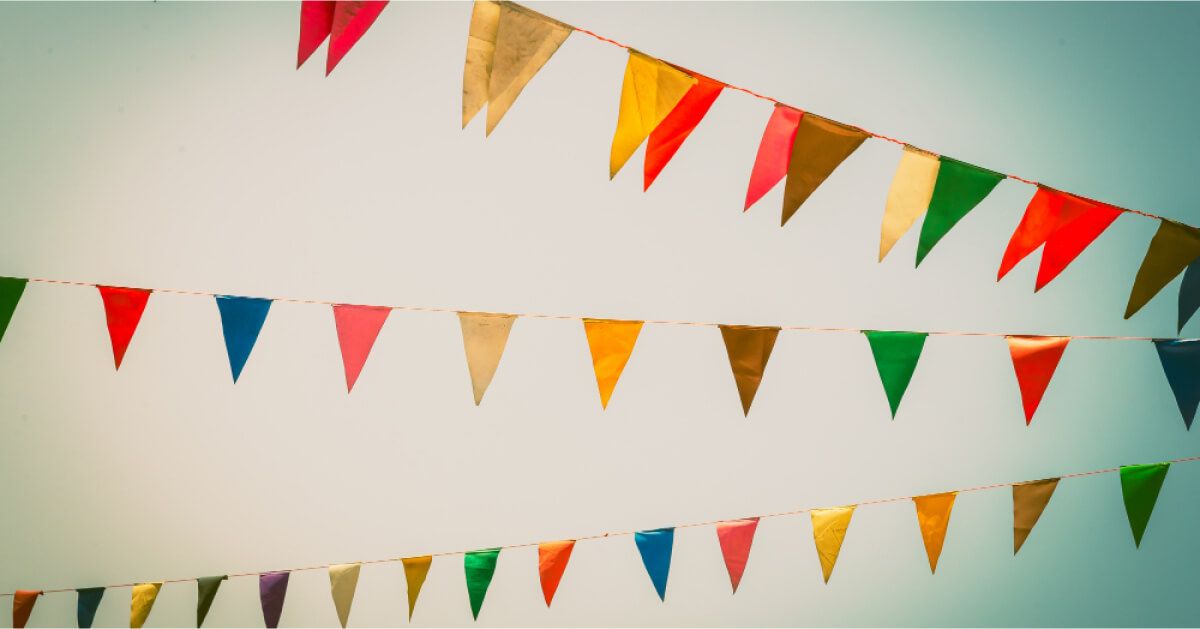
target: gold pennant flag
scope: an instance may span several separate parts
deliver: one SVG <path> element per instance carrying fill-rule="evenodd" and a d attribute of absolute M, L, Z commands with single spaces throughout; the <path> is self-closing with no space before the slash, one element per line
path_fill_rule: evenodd
<path fill-rule="evenodd" d="M 791 156 L 787 171 L 781 225 L 785 225 L 804 202 L 846 158 L 850 156 L 869 136 L 862 130 L 806 112 L 801 118 L 793 143 Z"/>
<path fill-rule="evenodd" d="M 762 379 L 779 331 L 780 327 L 763 327 L 728 325 L 719 325 L 721 331 L 745 415 L 747 416 Z"/>
<path fill-rule="evenodd" d="M 942 549 L 957 491 L 944 493 L 922 496 L 913 498 L 916 509 L 918 522 L 932 573 L 936 573 L 936 568 Z"/>
<path fill-rule="evenodd" d="M 511 328 L 516 319 L 516 315 L 458 312 L 468 367 L 471 379 L 475 404 L 479 405 L 493 377 L 504 352 Z"/>
<path fill-rule="evenodd" d="M 341 627 L 346 628 L 361 568 L 361 563 L 348 564 L 332 565 L 328 570 L 332 596 Z"/>
<path fill-rule="evenodd" d="M 584 326 L 592 358 L 602 406 L 606 407 L 619 378 L 629 359 L 643 325 L 643 321 L 629 321 L 590 319 L 584 319 Z"/>
<path fill-rule="evenodd" d="M 937 156 L 912 146 L 905 145 L 887 197 L 882 225 L 879 255 L 879 261 L 883 260 L 894 245 L 927 210 L 932 196 L 940 164 Z"/>
<path fill-rule="evenodd" d="M 610 179 L 615 175 L 657 126 L 666 118 L 697 80 L 693 77 L 670 65 L 630 49 L 621 92 L 618 120 L 610 154 Z"/>
<path fill-rule="evenodd" d="M 1158 230 L 1153 237 L 1136 276 L 1128 302 L 1124 318 L 1128 319 L 1139 310 L 1189 265 L 1200 256 L 1200 230 L 1166 220 L 1162 220 Z"/>
<path fill-rule="evenodd" d="M 845 507 L 822 509 L 815 509 L 810 512 L 813 529 L 814 540 L 822 568 L 824 581 L 828 583 L 853 515 L 856 505 L 851 505 Z"/>
<path fill-rule="evenodd" d="M 138 583 L 133 587 L 131 603 L 130 625 L 131 629 L 141 629 L 149 616 L 158 594 L 163 584 L 162 582 Z"/>
<path fill-rule="evenodd" d="M 1014 484 L 1012 488 L 1013 492 L 1014 536 L 1014 555 L 1018 552 L 1025 542 L 1034 526 L 1038 521 L 1052 496 L 1060 480 L 1059 478 L 1048 479 Z"/>
<path fill-rule="evenodd" d="M 409 611 L 409 620 L 411 621 L 417 600 L 432 563 L 432 556 L 421 556 L 402 559 L 406 580 Z"/>

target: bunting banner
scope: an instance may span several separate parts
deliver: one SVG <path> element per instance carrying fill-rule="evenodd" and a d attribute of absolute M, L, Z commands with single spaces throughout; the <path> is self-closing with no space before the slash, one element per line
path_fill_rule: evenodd
<path fill-rule="evenodd" d="M 270 629 L 278 629 L 291 572 L 285 571 L 263 573 L 259 575 L 259 586 L 260 602 L 266 627 Z"/>
<path fill-rule="evenodd" d="M 814 509 L 810 513 L 813 529 L 813 537 L 823 574 L 824 582 L 828 583 L 838 557 L 852 518 L 856 505 L 826 509 Z"/>
<path fill-rule="evenodd" d="M 1190 431 L 1200 400 L 1200 341 L 1192 340 L 1156 340 L 1155 344 L 1165 376 L 1174 394 L 1186 428 Z"/>
<path fill-rule="evenodd" d="M 583 322 L 593 362 L 602 408 L 606 409 L 617 382 L 631 355 L 643 325 L 642 321 L 621 321 L 584 318 Z"/>
<path fill-rule="evenodd" d="M 94 622 L 95 615 L 105 592 L 106 588 L 102 587 L 91 587 L 77 589 L 77 624 L 80 629 L 90 629 Z"/>
<path fill-rule="evenodd" d="M 931 573 L 935 573 L 943 546 L 953 506 L 958 492 L 947 492 L 943 493 L 916 497 L 912 498 L 916 508 L 917 518 L 928 559 Z"/>
<path fill-rule="evenodd" d="M 236 383 L 256 342 L 272 303 L 271 299 L 217 295 L 215 299 L 219 309 L 226 348 L 234 382 Z"/>
<path fill-rule="evenodd" d="M 501 550 L 500 548 L 487 549 L 469 552 L 464 555 L 464 569 L 472 614 L 473 618 L 477 620 L 488 589 L 494 575 L 499 554 Z"/>
<path fill-rule="evenodd" d="M 894 419 L 900 403 L 914 373 L 926 339 L 927 333 L 892 331 L 871 331 L 863 331 L 869 343 L 891 410 L 891 414 Z"/>
<path fill-rule="evenodd" d="M 351 564 L 341 564 L 330 566 L 328 570 L 332 597 L 341 627 L 345 629 L 347 625 L 360 572 L 361 566 L 360 562 Z"/>
<path fill-rule="evenodd" d="M 543 543 L 538 545 L 538 565 L 540 581 L 546 605 L 550 606 L 566 568 L 575 545 L 575 540 L 565 540 L 561 541 Z"/>
<path fill-rule="evenodd" d="M 116 368 L 119 369 L 130 342 L 145 309 L 151 290 L 107 286 L 97 286 L 103 302 Z"/>
<path fill-rule="evenodd" d="M 39 590 L 18 590 L 13 594 L 12 625 L 15 629 L 23 629 L 26 625 L 31 615 L 38 598 L 43 592 Z"/>
<path fill-rule="evenodd" d="M 1070 339 L 1065 337 L 1008 336 L 1007 340 L 1021 395 L 1027 426 L 1029 426 Z"/>
<path fill-rule="evenodd" d="M 409 620 L 411 621 L 417 600 L 432 563 L 432 556 L 421 556 L 401 559 L 405 575 L 409 615 Z"/>
<path fill-rule="evenodd" d="M 325 40 L 329 40 L 326 75 L 330 74 L 338 64 L 371 26 L 387 4 L 389 0 L 302 0 L 297 68 L 301 67 Z"/>
<path fill-rule="evenodd" d="M 1170 467 L 1170 462 L 1153 464 L 1122 466 L 1119 471 L 1123 499 L 1136 547 L 1140 546 L 1158 497 Z"/>
<path fill-rule="evenodd" d="M 634 536 L 636 545 L 647 573 L 660 599 L 664 601 L 673 550 L 674 527 L 635 532 Z"/>
<path fill-rule="evenodd" d="M 726 348 L 744 413 L 747 417 L 754 398 L 761 383 L 766 367 L 780 330 L 780 327 L 763 327 L 720 325 L 720 329 Z"/>
<path fill-rule="evenodd" d="M 204 622 L 211 607 L 222 582 L 226 581 L 228 577 L 225 575 L 202 577 L 197 580 L 197 589 L 198 593 L 197 600 L 196 624 L 197 628 L 203 627 Z"/>
<path fill-rule="evenodd" d="M 723 557 L 731 583 L 732 589 L 735 595 L 744 573 L 755 534 L 760 518 L 749 518 L 747 519 L 718 523 L 715 528 Z"/>
<path fill-rule="evenodd" d="M 494 376 L 505 349 L 512 326 L 516 319 L 516 315 L 458 312 L 475 404 L 479 405 Z"/>
<path fill-rule="evenodd" d="M 130 612 L 130 629 L 141 629 L 151 613 L 154 604 L 163 584 L 162 582 L 150 582 L 148 583 L 139 583 L 133 587 Z"/>
<path fill-rule="evenodd" d="M 1061 478 L 1051 478 L 1042 480 L 1017 483 L 1012 486 L 1013 496 L 1013 506 L 1014 556 L 1018 553 L 1043 513 Z"/>
<path fill-rule="evenodd" d="M 335 305 L 332 307 L 339 344 L 342 357 L 348 393 L 351 392 L 363 368 L 373 346 L 392 308 L 371 306 Z"/>

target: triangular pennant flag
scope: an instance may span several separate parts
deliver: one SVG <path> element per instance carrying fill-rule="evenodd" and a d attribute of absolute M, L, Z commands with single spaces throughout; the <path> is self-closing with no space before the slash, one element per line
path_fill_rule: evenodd
<path fill-rule="evenodd" d="M 868 330 L 863 332 L 869 342 L 880 377 L 890 406 L 892 417 L 895 418 L 898 408 L 919 360 L 927 334 L 922 332 L 888 331 L 874 331 Z"/>
<path fill-rule="evenodd" d="M 104 286 L 97 286 L 103 302 L 116 368 L 119 369 L 131 339 L 139 323 L 151 292 L 147 289 L 128 288 Z"/>
<path fill-rule="evenodd" d="M 591 354 L 602 406 L 606 408 L 618 380 L 630 357 L 643 325 L 642 321 L 627 321 L 592 319 L 584 319 L 584 327 Z"/>
<path fill-rule="evenodd" d="M 622 86 L 618 119 L 610 154 L 610 180 L 616 174 L 643 142 L 672 111 L 697 80 L 671 65 L 630 49 Z"/>
<path fill-rule="evenodd" d="M 879 261 L 882 261 L 896 243 L 926 211 L 931 200 L 940 164 L 937 156 L 910 145 L 905 145 L 888 193 L 881 230 Z"/>
<path fill-rule="evenodd" d="M 1027 336 L 1006 336 L 1021 395 L 1027 425 L 1030 425 L 1033 416 L 1069 342 L 1071 337 Z"/>
<path fill-rule="evenodd" d="M 29 280 L 22 278 L 0 277 L 0 340 L 2 340 L 18 303 Z"/>
<path fill-rule="evenodd" d="M 333 11 L 327 60 L 326 75 L 330 74 L 342 59 L 370 27 L 388 3 L 388 0 L 338 0 Z"/>
<path fill-rule="evenodd" d="M 301 4 L 300 29 L 297 64 L 297 68 L 301 67 L 304 63 L 328 37 L 332 29 L 334 10 L 337 3 L 333 0 L 303 0 Z"/>
<path fill-rule="evenodd" d="M 220 312 L 225 343 L 234 381 L 236 383 L 255 344 L 273 300 L 261 298 L 216 295 L 216 302 Z"/>
<path fill-rule="evenodd" d="M 1200 306 L 1200 261 L 1194 261 L 1185 269 L 1179 295 L 1178 324 L 1177 330 L 1181 332 L 1183 328 Z"/>
<path fill-rule="evenodd" d="M 1146 254 L 1137 273 L 1129 298 L 1124 318 L 1128 319 L 1138 311 L 1169 283 L 1174 278 L 1200 257 L 1200 229 L 1183 225 L 1166 220 L 1161 220 L 1159 228 L 1151 240 Z"/>
<path fill-rule="evenodd" d="M 24 628 L 34 608 L 38 597 L 42 595 L 42 590 L 18 590 L 13 593 L 12 620 L 12 626 L 16 629 Z"/>
<path fill-rule="evenodd" d="M 476 0 L 473 5 L 469 28 L 464 67 L 462 95 L 462 126 L 464 130 L 470 121 L 484 107 L 488 99 L 488 89 L 495 55 L 496 37 L 500 19 L 501 3 L 491 0 Z"/>
<path fill-rule="evenodd" d="M 421 556 L 402 559 L 406 581 L 409 610 L 409 620 L 411 621 L 413 612 L 422 587 L 425 581 L 432 563 L 432 556 Z"/>
<path fill-rule="evenodd" d="M 1012 488 L 1013 492 L 1014 536 L 1014 555 L 1018 552 L 1025 542 L 1034 526 L 1038 521 L 1052 496 L 1059 482 L 1059 477 L 1041 480 L 1014 484 Z"/>
<path fill-rule="evenodd" d="M 754 518 L 732 521 L 716 523 L 716 532 L 733 591 L 735 594 L 744 574 L 759 519 Z"/>
<path fill-rule="evenodd" d="M 516 315 L 458 312 L 468 367 L 471 379 L 475 405 L 479 405 L 493 377 L 504 352 L 510 331 L 516 319 Z"/>
<path fill-rule="evenodd" d="M 340 624 L 343 629 L 346 627 L 351 609 L 361 567 L 360 563 L 333 565 L 328 568 L 332 596 Z"/>
<path fill-rule="evenodd" d="M 1187 430 L 1192 425 L 1200 399 L 1200 340 L 1154 340 L 1155 344 L 1165 376 L 1172 389 Z"/>
<path fill-rule="evenodd" d="M 198 628 L 203 626 L 204 621 L 211 607 L 220 586 L 223 581 L 228 580 L 226 575 L 203 577 L 197 579 L 198 598 L 197 599 L 197 620 L 196 625 Z"/>
<path fill-rule="evenodd" d="M 494 575 L 500 548 L 467 552 L 464 557 L 464 568 L 473 618 L 477 620 L 482 605 L 491 582 Z"/>
<path fill-rule="evenodd" d="M 791 155 L 788 166 L 782 213 L 781 225 L 785 225 L 805 201 L 832 173 L 850 155 L 869 137 L 867 133 L 857 128 L 820 117 L 807 112 L 800 120 L 793 142 Z"/>
<path fill-rule="evenodd" d="M 661 600 L 665 600 L 665 593 L 670 567 L 673 545 L 674 527 L 635 532 L 635 543 L 641 556 L 645 568 Z"/>
<path fill-rule="evenodd" d="M 133 588 L 131 601 L 130 624 L 130 629 L 141 629 L 152 610 L 158 594 L 162 587 L 162 582 L 137 583 Z"/>
<path fill-rule="evenodd" d="M 731 325 L 720 325 L 719 327 L 724 341 L 744 412 L 747 416 L 762 379 L 779 331 L 780 327 L 762 327 Z"/>
<path fill-rule="evenodd" d="M 263 613 L 265 625 L 269 629 L 274 629 L 278 628 L 289 581 L 290 571 L 264 573 L 259 575 L 260 602 Z"/>
<path fill-rule="evenodd" d="M 568 563 L 575 544 L 575 540 L 564 540 L 539 544 L 538 549 L 540 581 L 546 604 L 550 606 L 557 589 Z"/>
<path fill-rule="evenodd" d="M 339 304 L 332 307 L 335 321 L 335 325 L 342 357 L 348 393 L 351 391 L 387 318 L 391 311 L 390 307 L 345 305 Z"/>
<path fill-rule="evenodd" d="M 682 144 L 698 125 L 724 88 L 724 84 L 696 74 L 696 84 L 691 87 L 671 112 L 649 135 L 644 162 L 644 191 L 648 189 Z"/>
<path fill-rule="evenodd" d="M 814 540 L 821 565 L 825 584 L 829 581 L 854 512 L 856 505 L 825 509 L 815 509 L 810 512 L 813 529 Z"/>
<path fill-rule="evenodd" d="M 1035 291 L 1040 290 L 1055 278 L 1113 223 L 1123 212 L 1109 205 L 1093 203 L 1072 197 L 1078 204 L 1085 204 L 1086 209 L 1075 219 L 1064 223 L 1056 229 L 1045 243 L 1035 285 Z"/>
<path fill-rule="evenodd" d="M 932 573 L 936 573 L 937 566 L 957 492 L 945 493 L 915 497 L 913 499 L 916 509 L 918 522 Z"/>
<path fill-rule="evenodd" d="M 997 278 L 1001 279 L 1017 264 L 1040 246 L 1045 245 L 1035 287 L 1038 291 L 1056 277 L 1121 214 L 1120 210 L 1108 205 L 1098 203 L 1059 191 L 1039 186 L 1010 240 L 1002 259 Z"/>
<path fill-rule="evenodd" d="M 89 629 L 92 627 L 97 610 L 105 591 L 105 587 L 92 587 L 88 588 L 82 588 L 77 590 L 78 599 L 77 602 L 77 624 L 80 629 Z"/>
<path fill-rule="evenodd" d="M 748 209 L 782 180 L 787 173 L 791 158 L 794 141 L 803 112 L 777 103 L 765 128 L 751 173 L 744 209 Z"/>
<path fill-rule="evenodd" d="M 1004 179 L 1005 175 L 946 157 L 941 155 L 936 183 L 919 237 L 916 259 L 917 267 L 938 242 L 963 218 L 979 204 Z"/>
<path fill-rule="evenodd" d="M 1156 503 L 1157 499 L 1170 467 L 1170 463 L 1122 466 L 1119 472 L 1124 503 L 1136 546 L 1139 547 Z"/>

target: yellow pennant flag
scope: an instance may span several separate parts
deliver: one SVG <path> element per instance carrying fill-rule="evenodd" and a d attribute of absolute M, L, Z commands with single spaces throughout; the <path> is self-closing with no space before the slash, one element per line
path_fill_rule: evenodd
<path fill-rule="evenodd" d="M 417 600 L 432 563 L 432 556 L 421 556 L 402 559 L 406 580 L 409 609 L 409 620 L 411 621 Z"/>
<path fill-rule="evenodd" d="M 471 379 L 475 404 L 479 405 L 494 375 L 505 349 L 509 334 L 516 315 L 458 312 L 468 367 Z"/>
<path fill-rule="evenodd" d="M 932 573 L 936 573 L 936 568 L 943 545 L 957 491 L 944 493 L 922 496 L 913 498 L 916 509 L 918 521 Z"/>
<path fill-rule="evenodd" d="M 610 180 L 616 174 L 656 127 L 666 118 L 697 80 L 684 72 L 666 63 L 630 49 L 622 86 L 617 127 L 614 136 L 610 156 Z"/>
<path fill-rule="evenodd" d="M 130 625 L 131 629 L 141 629 L 149 616 L 158 594 L 163 584 L 162 582 L 138 583 L 133 587 L 131 604 Z"/>
<path fill-rule="evenodd" d="M 341 627 L 346 628 L 361 568 L 361 563 L 348 564 L 333 565 L 328 568 L 332 596 Z"/>
<path fill-rule="evenodd" d="M 618 380 L 630 357 L 639 334 L 643 326 L 643 321 L 629 321 L 590 319 L 584 319 L 584 325 L 592 359 L 602 405 L 605 409 Z"/>
<path fill-rule="evenodd" d="M 815 509 L 810 512 L 812 522 L 814 539 L 821 565 L 825 582 L 828 583 L 853 515 L 856 505 L 851 505 L 845 507 L 822 509 Z"/>
<path fill-rule="evenodd" d="M 727 325 L 719 325 L 721 331 L 745 415 L 747 416 L 762 379 L 779 331 L 780 327 L 762 327 Z"/>
<path fill-rule="evenodd" d="M 806 112 L 801 118 L 794 138 L 786 176 L 781 225 L 785 224 L 814 191 L 831 175 L 833 171 L 867 139 L 868 134 L 860 129 Z"/>
<path fill-rule="evenodd" d="M 932 196 L 940 164 L 937 156 L 912 146 L 905 145 L 887 197 L 882 225 L 879 255 L 879 261 L 883 260 L 893 246 L 927 210 Z"/>

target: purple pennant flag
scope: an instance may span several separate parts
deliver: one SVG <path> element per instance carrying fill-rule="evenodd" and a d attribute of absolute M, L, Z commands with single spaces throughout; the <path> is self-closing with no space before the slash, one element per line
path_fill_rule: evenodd
<path fill-rule="evenodd" d="M 260 599 L 266 626 L 270 629 L 277 629 L 279 622 L 290 575 L 289 571 L 273 572 L 260 574 Z"/>

